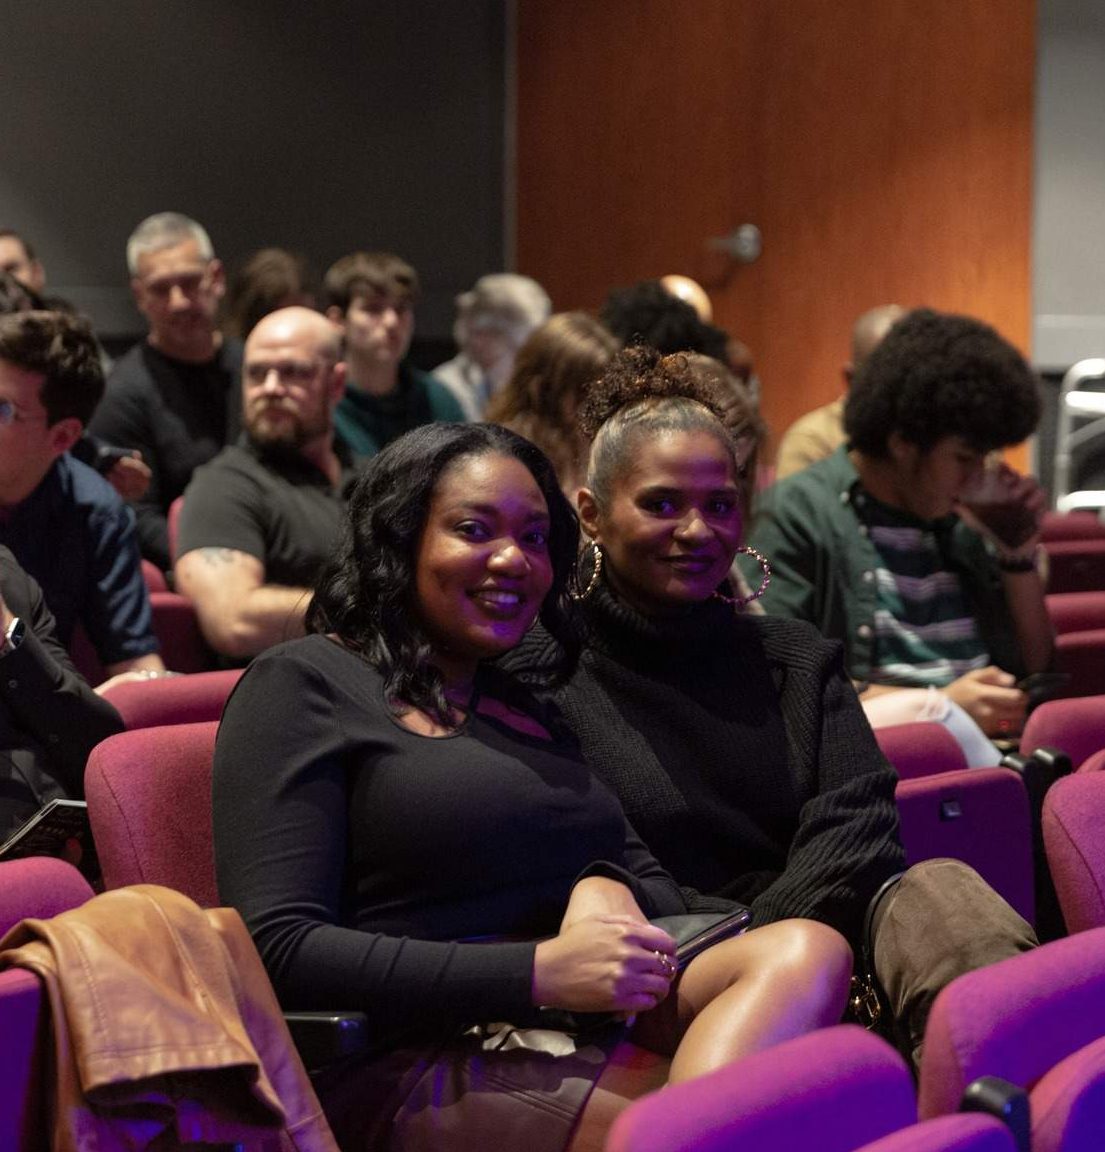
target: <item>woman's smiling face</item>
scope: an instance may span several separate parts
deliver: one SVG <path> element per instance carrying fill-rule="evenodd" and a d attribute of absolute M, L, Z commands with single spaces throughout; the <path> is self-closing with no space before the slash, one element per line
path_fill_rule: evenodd
<path fill-rule="evenodd" d="M 417 552 L 414 597 L 415 610 L 434 648 L 434 662 L 442 669 L 447 682 L 470 679 L 479 660 L 493 658 L 515 646 L 532 624 L 553 581 L 553 568 L 549 552 L 550 519 L 546 501 L 529 468 L 513 457 L 494 454 L 461 457 L 442 474 L 435 487 Z"/>
<path fill-rule="evenodd" d="M 604 574 L 613 588 L 629 604 L 646 615 L 675 615 L 708 598 L 726 577 L 742 535 L 738 485 L 731 452 L 719 435 L 697 429 L 661 432 L 636 439 L 630 459 L 613 479 L 605 507 L 600 507 L 589 490 L 580 492 L 580 518 L 587 532 L 604 552 Z"/>

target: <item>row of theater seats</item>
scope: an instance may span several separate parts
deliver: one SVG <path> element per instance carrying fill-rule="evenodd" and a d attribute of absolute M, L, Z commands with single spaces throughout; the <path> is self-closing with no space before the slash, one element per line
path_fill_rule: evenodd
<path fill-rule="evenodd" d="M 917 1095 L 901 1057 L 879 1038 L 850 1024 L 813 1033 L 733 1064 L 708 1077 L 672 1087 L 635 1103 L 617 1120 L 606 1145 L 607 1152 L 720 1152 L 724 1149 L 770 1149 L 774 1152 L 1063 1152 L 1099 1152 L 1105 1145 L 1105 928 L 1097 928 L 960 977 L 939 993 L 929 1019 Z M 1001 1119 L 973 1111 L 992 1101 Z"/>
<path fill-rule="evenodd" d="M 1057 632 L 1057 667 L 1070 675 L 1069 696 L 1105 694 L 1105 525 L 1095 512 L 1077 511 L 1066 513 L 1048 513 L 1044 519 L 1042 538 L 1048 561 L 1048 611 Z"/>
<path fill-rule="evenodd" d="M 1093 978 L 1105 986 L 1105 943 L 1093 929 L 1105 926 L 1105 851 L 1099 832 L 1105 821 L 1105 697 L 1045 703 L 1032 714 L 1021 744 L 1023 756 L 1006 768 L 966 770 L 958 747 L 939 725 L 910 725 L 877 733 L 882 747 L 899 771 L 898 802 L 909 863 L 946 854 L 968 860 L 1030 921 L 1037 912 L 1040 871 L 1033 866 L 1034 839 L 1045 844 L 1067 928 L 1078 935 L 1007 963 L 1041 966 L 1040 987 L 1077 1000 L 1081 977 L 1054 966 L 1072 956 L 1091 957 Z M 181 890 L 206 907 L 217 903 L 210 826 L 210 770 L 218 715 L 240 672 L 222 671 L 118 685 L 110 693 L 129 730 L 98 745 L 89 760 L 86 783 L 93 828 L 108 888 L 152 882 Z M 22 1085 L 13 1100 L 29 1095 L 42 1041 L 41 1008 L 22 973 L 0 973 L 0 1083 Z M 1036 1022 L 1031 1012 L 997 1013 L 1003 1029 L 1020 1028 L 1026 1057 L 1058 1061 L 1070 1055 L 1080 1077 L 1094 1063 L 1081 1050 L 1093 1040 L 1082 1027 L 1097 1016 L 1069 1006 Z M 815 1069 L 821 1095 L 868 1091 L 841 1071 L 852 1067 L 851 1046 L 864 1044 L 855 1058 L 863 1068 L 873 1061 L 887 1078 L 901 1075 L 885 1069 L 891 1057 L 844 1028 L 821 1036 L 825 1055 L 813 1064 L 797 1048 L 796 1065 Z M 351 1017 L 304 1023 L 303 1048 L 310 1062 L 355 1049 L 366 1040 L 366 1021 Z M 838 1142 L 774 1139 L 733 1145 L 727 1136 L 715 1143 L 697 1130 L 689 1143 L 611 1145 L 636 1148 L 787 1147 L 854 1148 L 874 1140 L 873 1128 L 854 1132 L 841 1121 Z M 3 866 L 0 885 L 10 922 L 28 914 L 50 915 L 61 909 L 49 903 L 89 894 L 82 880 L 53 885 L 44 909 L 30 897 L 21 906 L 8 864 Z M 877 1143 L 876 1148 L 1003 1147 L 1004 1134 L 976 1120 L 925 1127 L 934 1139 L 947 1140 L 960 1128 L 973 1143 Z M 882 1136 L 908 1125 L 900 1140 L 928 1138 L 910 1120 L 910 1109 L 889 1105 L 890 1096 L 876 1091 Z M 1017 1065 L 961 1062 L 972 1075 L 992 1072 L 1029 1088 L 1047 1069 L 1025 1072 Z M 1052 784 L 1043 797 L 1040 775 L 1062 758 L 1053 753 L 1033 761 L 1045 745 L 1060 748 L 1076 771 Z M 785 1125 L 786 1103 L 801 1097 L 802 1076 L 776 1086 L 785 1099 L 760 1123 Z M 762 1072 L 747 1071 L 752 1083 L 767 1083 L 790 1049 L 764 1055 Z M 1100 1140 L 1093 1144 L 1035 1142 L 1033 1147 L 1105 1148 L 1105 1119 L 1098 1115 Z M 727 1122 L 746 1122 L 748 1110 L 734 1106 L 739 1097 L 725 1088 Z M 1053 1112 L 1070 1094 L 1062 1077 L 1046 1097 Z M 7 1043 L 31 1020 L 30 1048 Z M 984 998 L 978 990 L 962 1000 L 968 1017 Z M 1001 966 L 971 978 L 1005 980 Z M 922 1114 L 932 1114 L 922 1078 Z M 0 1148 L 20 1147 L 0 1130 Z M 25 862 L 63 869 L 56 860 Z M 1039 1028 L 1047 1043 L 1038 1043 L 1032 1028 Z M 939 1111 L 953 1107 L 947 1092 Z M 949 1034 L 961 1035 L 953 1016 Z M 1078 1018 L 1072 1029 L 1063 1011 Z M 706 1094 L 707 1082 L 691 1090 Z"/>

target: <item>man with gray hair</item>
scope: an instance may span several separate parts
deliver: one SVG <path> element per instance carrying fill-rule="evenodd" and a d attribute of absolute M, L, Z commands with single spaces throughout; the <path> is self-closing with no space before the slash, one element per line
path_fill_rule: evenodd
<path fill-rule="evenodd" d="M 470 290 L 457 296 L 454 336 L 460 350 L 456 357 L 434 369 L 432 374 L 455 395 L 469 421 L 481 420 L 492 396 L 505 385 L 511 374 L 517 351 L 532 332 L 547 321 L 551 312 L 551 301 L 542 286 L 529 277 L 510 273 L 499 273 L 482 276 Z"/>
<path fill-rule="evenodd" d="M 149 325 L 148 335 L 117 362 L 108 379 L 106 394 L 89 431 L 109 443 L 140 450 L 153 475 L 145 498 L 135 504 L 141 553 L 164 571 L 171 567 L 167 517 L 170 504 L 183 493 L 195 468 L 213 457 L 237 432 L 239 413 L 237 382 L 241 373 L 242 349 L 239 341 L 224 339 L 216 326 L 217 308 L 225 290 L 224 272 L 205 229 L 197 222 L 176 212 L 161 212 L 143 220 L 128 239 L 126 254 L 135 304 Z"/>

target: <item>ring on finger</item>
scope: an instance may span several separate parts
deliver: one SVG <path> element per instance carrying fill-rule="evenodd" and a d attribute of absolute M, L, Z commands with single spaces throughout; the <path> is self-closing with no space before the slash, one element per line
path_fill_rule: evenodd
<path fill-rule="evenodd" d="M 664 976 L 669 980 L 673 979 L 676 974 L 677 969 L 675 964 L 670 957 L 656 950 L 654 954 L 662 966 Z"/>

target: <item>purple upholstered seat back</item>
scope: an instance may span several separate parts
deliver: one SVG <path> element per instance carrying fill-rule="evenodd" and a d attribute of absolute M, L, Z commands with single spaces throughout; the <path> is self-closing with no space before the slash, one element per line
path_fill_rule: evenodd
<path fill-rule="evenodd" d="M 1105 1039 L 1099 1039 L 1076 1052 L 1059 1063 L 1040 1080 L 1031 1092 L 1030 1104 L 1032 1117 L 1032 1145 L 1034 1152 L 1097 1152 L 1102 1148 L 1105 1129 Z"/>
<path fill-rule="evenodd" d="M 938 994 L 929 1018 L 922 1059 L 919 1105 L 922 1117 L 955 1111 L 966 1085 L 982 1075 L 994 1075 L 1029 1089 L 1061 1061 L 1105 1036 L 1105 931 L 1104 927 L 1059 940 L 959 977 Z"/>
<path fill-rule="evenodd" d="M 42 1148 L 47 1146 L 49 1127 L 39 1086 L 43 1075 L 42 1058 L 47 1031 L 44 1021 L 48 1011 L 41 985 L 34 974 L 17 968 L 0 972 L 0 1149 L 25 1148 L 30 1137 L 42 1136 Z M 48 918 L 84 903 L 94 893 L 86 880 L 76 869 L 64 861 L 46 857 L 36 857 L 0 863 L 0 938 L 24 918 Z"/>
<path fill-rule="evenodd" d="M 226 699 L 242 674 L 242 669 L 193 673 L 169 678 L 123 682 L 110 688 L 104 694 L 120 713 L 128 730 L 171 724 L 196 723 L 220 719 Z"/>
<path fill-rule="evenodd" d="M 1041 746 L 1057 747 L 1068 754 L 1076 771 L 1091 754 L 1105 747 L 1105 696 L 1085 696 L 1077 698 L 1048 701 L 1034 710 L 1027 720 L 1020 744 L 1021 751 L 1026 754 Z M 1105 647 L 1101 658 L 1105 661 Z"/>
<path fill-rule="evenodd" d="M 106 887 L 111 889 L 137 883 L 154 883 L 178 890 L 206 908 L 219 904 L 215 879 L 211 803 L 211 770 L 217 721 L 193 724 L 165 725 L 120 733 L 100 743 L 90 755 L 85 776 L 86 797 Z"/>
<path fill-rule="evenodd" d="M 49 857 L 31 857 L 0 863 L 0 939 L 20 920 L 27 918 L 48 919 L 61 912 L 81 905 L 94 894 L 90 885 L 76 868 L 62 860 Z"/>
<path fill-rule="evenodd" d="M 1014 1146 L 1008 1131 L 990 1116 L 946 1117 L 930 1125 L 916 1126 L 916 1108 L 911 1079 L 902 1060 L 884 1041 L 849 1024 L 802 1036 L 729 1065 L 708 1076 L 669 1087 L 635 1102 L 618 1118 L 606 1141 L 605 1152 L 727 1152 L 732 1149 L 769 1150 L 773 1152 L 857 1152 L 951 1152 L 1009 1152 Z"/>
<path fill-rule="evenodd" d="M 1025 786 L 1017 773 L 1005 768 L 973 768 L 900 781 L 895 792 L 901 825 L 901 835 L 909 865 L 939 857 L 954 857 L 970 865 L 1031 924 L 1035 920 L 1035 903 L 1030 806 Z"/>
<path fill-rule="evenodd" d="M 966 757 L 954 736 L 942 724 L 918 722 L 875 729 L 875 736 L 881 750 L 894 767 L 900 779 L 910 779 L 942 772 L 968 768 Z"/>
<path fill-rule="evenodd" d="M 1052 785 L 1045 798 L 1043 812 L 1043 834 L 1050 869 L 1068 931 L 1074 933 L 1105 926 L 1105 783 L 1105 773 L 1086 771 L 1062 778 Z"/>

